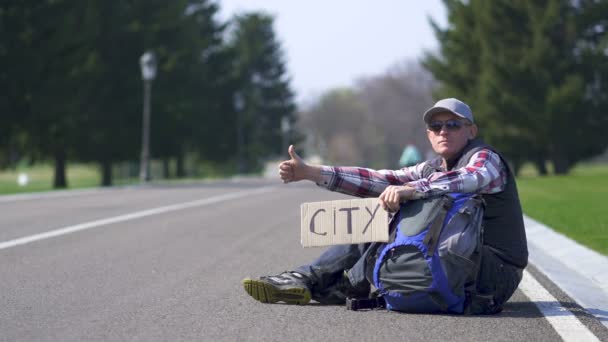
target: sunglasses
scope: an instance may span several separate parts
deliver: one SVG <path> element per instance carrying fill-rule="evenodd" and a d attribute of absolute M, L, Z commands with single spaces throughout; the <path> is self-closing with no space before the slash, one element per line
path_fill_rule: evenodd
<path fill-rule="evenodd" d="M 468 124 L 462 121 L 458 120 L 449 120 L 445 121 L 433 121 L 427 124 L 427 129 L 438 134 L 442 129 L 444 126 L 447 131 L 457 131 L 461 129 L 464 125 L 468 125 Z"/>

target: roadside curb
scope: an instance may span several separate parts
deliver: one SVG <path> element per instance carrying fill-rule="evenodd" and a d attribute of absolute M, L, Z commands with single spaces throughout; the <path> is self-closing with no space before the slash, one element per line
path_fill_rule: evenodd
<path fill-rule="evenodd" d="M 608 258 L 574 241 L 529 217 L 524 215 L 524 219 L 530 256 L 529 260 L 533 264 L 578 303 L 597 318 L 602 324 L 608 328 Z"/>

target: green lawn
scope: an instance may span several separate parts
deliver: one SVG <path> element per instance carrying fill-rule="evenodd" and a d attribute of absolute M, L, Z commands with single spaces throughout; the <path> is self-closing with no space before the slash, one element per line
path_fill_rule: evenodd
<path fill-rule="evenodd" d="M 541 177 L 525 176 L 517 179 L 520 197 L 525 214 L 549 226 L 571 238 L 603 254 L 608 256 L 608 165 L 587 165 L 576 167 L 569 175 Z"/>
<path fill-rule="evenodd" d="M 10 194 L 26 192 L 31 192 L 48 191 L 52 190 L 52 177 L 53 175 L 51 166 L 47 165 L 33 166 L 35 167 L 22 168 L 14 171 L 8 170 L 0 171 L 0 194 Z M 98 186 L 100 183 L 100 176 L 97 168 L 89 165 L 70 165 L 67 169 L 68 184 L 70 189 L 81 188 L 89 188 Z M 20 186 L 17 182 L 20 173 L 27 174 L 28 180 L 27 185 Z"/>

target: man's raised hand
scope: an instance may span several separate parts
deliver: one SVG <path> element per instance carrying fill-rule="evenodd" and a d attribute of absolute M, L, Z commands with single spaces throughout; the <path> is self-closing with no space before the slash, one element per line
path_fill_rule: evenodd
<path fill-rule="evenodd" d="M 279 173 L 280 177 L 284 183 L 294 182 L 305 179 L 309 179 L 308 175 L 308 171 L 309 167 L 298 154 L 297 154 L 293 145 L 289 145 L 288 152 L 291 158 L 292 159 L 284 161 L 279 164 Z"/>

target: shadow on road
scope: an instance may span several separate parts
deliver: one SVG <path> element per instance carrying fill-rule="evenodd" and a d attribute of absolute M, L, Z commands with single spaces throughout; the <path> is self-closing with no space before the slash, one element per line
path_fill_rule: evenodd
<path fill-rule="evenodd" d="M 542 318 L 547 316 L 538 309 L 537 305 L 544 307 L 555 307 L 557 303 L 567 310 L 560 312 L 555 312 L 547 314 L 549 316 L 556 316 L 569 315 L 569 311 L 580 318 L 584 317 L 593 319 L 597 319 L 601 321 L 608 321 L 608 312 L 597 309 L 585 309 L 574 303 L 564 302 L 537 302 L 537 303 L 525 301 L 516 301 L 512 302 L 508 302 L 505 304 L 502 312 L 495 315 L 476 315 L 473 317 L 486 318 L 506 317 L 513 318 Z M 310 302 L 308 306 L 343 306 L 341 305 L 333 305 L 323 304 L 315 302 Z M 436 314 L 442 316 L 454 316 L 449 314 Z M 361 310 L 361 312 L 370 311 L 368 310 Z"/>
<path fill-rule="evenodd" d="M 504 306 L 503 311 L 498 316 L 518 318 L 534 318 L 547 316 L 556 316 L 569 315 L 568 310 L 578 317 L 584 317 L 606 321 L 608 320 L 608 312 L 597 309 L 585 309 L 574 303 L 564 302 L 507 302 Z M 554 307 L 557 303 L 567 310 L 559 312 L 541 313 L 537 306 L 544 307 Z"/>

